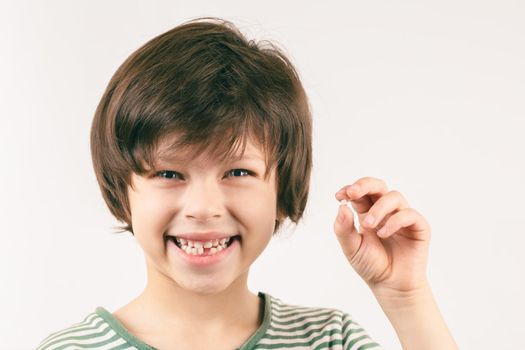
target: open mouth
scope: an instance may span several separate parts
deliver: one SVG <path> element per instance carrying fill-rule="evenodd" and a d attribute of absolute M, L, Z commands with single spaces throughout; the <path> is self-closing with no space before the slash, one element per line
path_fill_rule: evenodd
<path fill-rule="evenodd" d="M 191 242 L 187 240 L 181 239 L 174 236 L 167 236 L 167 240 L 171 240 L 178 248 L 182 250 L 188 254 L 195 255 L 212 255 L 230 247 L 236 239 L 240 242 L 241 238 L 239 234 L 234 236 L 228 238 L 230 239 L 214 240 L 206 242 Z"/>

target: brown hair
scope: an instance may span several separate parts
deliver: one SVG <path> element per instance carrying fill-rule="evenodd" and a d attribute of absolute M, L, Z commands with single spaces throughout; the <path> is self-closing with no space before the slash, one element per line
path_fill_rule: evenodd
<path fill-rule="evenodd" d="M 172 151 L 190 148 L 196 157 L 204 151 L 220 159 L 229 158 L 241 143 L 243 155 L 247 136 L 259 143 L 266 155 L 266 179 L 276 165 L 277 201 L 278 218 L 274 234 L 287 216 L 296 224 L 302 216 L 307 202 L 312 164 L 312 119 L 308 100 L 298 75 L 291 62 L 280 49 L 271 43 L 269 48 L 246 38 L 231 22 L 215 17 L 201 17 L 186 22 L 152 39 L 130 55 L 117 70 L 111 79 L 97 107 L 91 127 L 91 154 L 96 177 L 106 204 L 118 221 L 127 223 L 125 227 L 113 227 L 120 232 L 133 232 L 127 188 L 131 184 L 131 170 L 141 176 L 155 167 L 158 147 L 161 141 L 177 135 L 176 141 L 168 147 Z"/>

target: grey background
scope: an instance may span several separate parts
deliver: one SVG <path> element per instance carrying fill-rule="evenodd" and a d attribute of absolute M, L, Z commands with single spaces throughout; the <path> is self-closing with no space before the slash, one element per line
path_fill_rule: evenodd
<path fill-rule="evenodd" d="M 139 294 L 145 284 L 145 265 L 141 250 L 130 235 L 112 235 L 110 228 L 117 224 L 103 203 L 90 161 L 89 129 L 94 110 L 111 75 L 127 56 L 146 41 L 188 19 L 206 15 L 231 19 L 249 38 L 268 39 L 282 46 L 295 64 L 310 97 L 314 115 L 314 166 L 310 199 L 303 223 L 272 242 L 252 267 L 249 288 L 254 292 L 263 290 L 287 302 L 312 306 L 336 307 L 350 313 L 386 349 L 400 349 L 396 334 L 368 288 L 344 258 L 332 228 L 338 206 L 333 193 L 365 175 L 383 179 L 391 189 L 397 189 L 430 223 L 432 231 L 428 275 L 440 309 L 461 349 L 525 348 L 523 322 L 525 286 L 524 278 L 525 122 L 525 3 L 521 1 L 326 1 L 311 3 L 299 1 L 191 1 L 12 1 L 0 3 L 0 85 L 1 107 L 0 142 L 1 175 L 0 217 L 0 293 L 2 349 L 33 349 L 46 335 L 80 321 L 99 304 L 112 312 Z"/>

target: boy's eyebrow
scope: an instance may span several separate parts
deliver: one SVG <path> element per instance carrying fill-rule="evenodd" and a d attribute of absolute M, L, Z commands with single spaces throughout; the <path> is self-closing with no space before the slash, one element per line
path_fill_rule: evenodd
<path fill-rule="evenodd" d="M 161 161 L 178 162 L 182 162 L 192 158 L 191 156 L 189 157 L 183 157 L 176 155 L 159 155 L 158 157 Z M 241 158 L 240 159 L 238 155 L 227 160 L 233 161 L 236 160 L 250 160 L 248 159 L 257 160 L 264 160 L 256 154 L 248 153 Z"/>
<path fill-rule="evenodd" d="M 254 154 L 246 154 L 248 155 L 244 155 L 241 159 L 240 157 L 241 160 L 244 159 L 262 160 L 263 160 L 262 158 Z"/>

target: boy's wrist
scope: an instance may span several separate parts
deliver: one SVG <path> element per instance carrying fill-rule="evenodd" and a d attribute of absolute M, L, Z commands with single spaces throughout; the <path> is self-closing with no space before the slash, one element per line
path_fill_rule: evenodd
<path fill-rule="evenodd" d="M 431 290 L 430 285 L 427 283 L 414 290 L 403 292 L 380 289 L 372 290 L 375 296 L 386 315 L 390 321 L 396 332 L 404 350 L 420 350 L 424 349 L 433 350 L 456 350 L 458 348 L 440 312 Z"/>
<path fill-rule="evenodd" d="M 394 290 L 387 288 L 373 288 L 371 289 L 376 299 L 385 312 L 390 311 L 398 311 L 433 301 L 434 298 L 429 283 L 426 282 L 411 290 L 403 291 Z"/>

